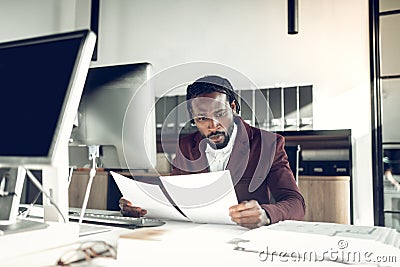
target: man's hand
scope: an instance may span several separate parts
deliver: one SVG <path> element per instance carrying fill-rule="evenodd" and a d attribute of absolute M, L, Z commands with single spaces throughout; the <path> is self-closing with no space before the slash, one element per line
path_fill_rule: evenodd
<path fill-rule="evenodd" d="M 261 226 L 270 224 L 270 220 L 267 215 L 265 211 L 259 204 L 255 199 L 250 201 L 245 201 L 233 206 L 229 208 L 229 214 L 232 220 L 233 221 L 242 226 L 250 229 L 257 228 Z"/>
<path fill-rule="evenodd" d="M 121 210 L 121 214 L 124 216 L 135 217 L 137 218 L 145 215 L 146 213 L 147 215 L 147 210 L 143 209 L 139 207 L 133 206 L 131 202 L 121 197 L 119 201 L 119 206 Z"/>

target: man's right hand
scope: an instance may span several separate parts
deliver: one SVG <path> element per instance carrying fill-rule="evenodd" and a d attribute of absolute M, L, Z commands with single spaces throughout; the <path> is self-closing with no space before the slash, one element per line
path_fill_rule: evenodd
<path fill-rule="evenodd" d="M 131 202 L 121 197 L 119 201 L 119 206 L 121 210 L 121 214 L 124 216 L 135 217 L 137 218 L 143 216 L 147 214 L 147 210 L 143 209 L 139 207 L 133 206 Z"/>

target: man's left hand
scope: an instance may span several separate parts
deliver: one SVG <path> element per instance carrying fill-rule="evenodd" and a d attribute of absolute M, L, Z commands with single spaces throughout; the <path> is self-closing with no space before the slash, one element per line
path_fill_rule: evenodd
<path fill-rule="evenodd" d="M 270 224 L 270 220 L 267 215 L 265 211 L 255 199 L 250 201 L 245 201 L 240 203 L 229 208 L 229 214 L 232 220 L 233 221 L 242 226 L 251 229 L 257 228 L 261 226 Z"/>

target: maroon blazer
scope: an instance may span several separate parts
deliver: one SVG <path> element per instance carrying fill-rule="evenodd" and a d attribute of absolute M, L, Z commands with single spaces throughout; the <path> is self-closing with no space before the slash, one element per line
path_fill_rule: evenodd
<path fill-rule="evenodd" d="M 237 197 L 239 203 L 246 200 L 257 200 L 268 215 L 272 223 L 288 219 L 295 220 L 303 220 L 305 212 L 305 205 L 304 200 L 297 186 L 292 172 L 289 165 L 287 155 L 284 149 L 285 139 L 280 135 L 276 134 L 253 127 L 244 122 L 239 116 L 234 119 L 238 129 L 237 134 L 230 158 L 227 165 L 226 169 L 230 170 Z M 172 175 L 176 175 L 196 173 L 209 172 L 208 162 L 205 154 L 206 142 L 199 132 L 195 132 L 184 137 L 179 140 L 179 146 L 172 164 Z M 269 197 L 271 193 L 273 200 Z"/>

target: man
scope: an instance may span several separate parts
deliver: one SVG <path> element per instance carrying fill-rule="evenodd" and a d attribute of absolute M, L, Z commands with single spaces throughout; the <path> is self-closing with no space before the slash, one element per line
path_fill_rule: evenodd
<path fill-rule="evenodd" d="M 213 171 L 230 170 L 239 204 L 230 207 L 229 214 L 234 222 L 250 229 L 288 219 L 302 220 L 305 213 L 305 205 L 303 197 L 299 191 L 285 153 L 283 137 L 251 126 L 244 122 L 238 114 L 240 107 L 232 86 L 227 79 L 217 76 L 204 76 L 187 87 L 187 107 L 192 121 L 196 126 L 198 131 L 180 139 L 175 158 L 172 164 L 172 175 L 208 172 Z M 147 211 L 139 207 L 134 207 L 128 200 L 120 199 L 121 214 L 129 216 L 143 216 Z M 274 201 L 269 198 L 271 193 Z"/>

